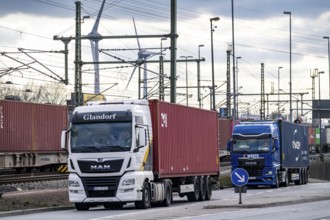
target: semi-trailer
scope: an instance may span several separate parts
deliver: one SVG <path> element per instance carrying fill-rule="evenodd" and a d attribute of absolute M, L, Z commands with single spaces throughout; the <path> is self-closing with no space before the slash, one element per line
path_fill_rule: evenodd
<path fill-rule="evenodd" d="M 155 100 L 125 100 L 118 101 L 91 102 L 86 106 L 81 106 L 74 109 L 71 119 L 71 125 L 69 129 L 62 132 L 62 147 L 68 150 L 69 189 L 69 200 L 74 203 L 77 210 L 88 210 L 91 206 L 102 205 L 106 208 L 120 208 L 127 204 L 134 201 L 136 208 L 146 209 L 151 206 L 171 206 L 174 192 L 178 193 L 180 197 L 187 196 L 189 201 L 210 200 L 212 195 L 212 182 L 218 181 L 219 171 L 218 125 L 218 117 L 216 111 L 211 111 Z"/>
<path fill-rule="evenodd" d="M 228 150 L 231 154 L 231 161 L 232 169 L 241 168 L 246 169 L 249 175 L 248 186 L 267 185 L 276 188 L 281 185 L 286 187 L 291 181 L 298 185 L 308 183 L 309 159 L 308 134 L 308 127 L 301 124 L 296 124 L 280 120 L 278 121 L 263 121 L 243 122 L 234 126 L 232 138 L 228 143 Z"/>

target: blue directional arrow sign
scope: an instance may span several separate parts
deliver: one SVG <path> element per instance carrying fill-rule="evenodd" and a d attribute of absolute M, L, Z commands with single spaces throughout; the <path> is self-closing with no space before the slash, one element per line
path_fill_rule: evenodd
<path fill-rule="evenodd" d="M 243 186 L 247 184 L 248 182 L 249 176 L 248 172 L 244 169 L 240 168 L 236 168 L 233 172 L 232 170 L 231 179 L 233 184 L 237 186 Z"/>

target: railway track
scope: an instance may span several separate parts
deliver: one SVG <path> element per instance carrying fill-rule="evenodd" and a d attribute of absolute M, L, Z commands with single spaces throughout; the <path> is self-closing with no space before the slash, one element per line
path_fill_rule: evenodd
<path fill-rule="evenodd" d="M 48 181 L 57 180 L 63 180 L 68 178 L 68 174 L 50 173 L 27 173 L 25 174 L 10 174 L 0 175 L 0 185 L 4 185 L 17 183 L 36 182 Z"/>

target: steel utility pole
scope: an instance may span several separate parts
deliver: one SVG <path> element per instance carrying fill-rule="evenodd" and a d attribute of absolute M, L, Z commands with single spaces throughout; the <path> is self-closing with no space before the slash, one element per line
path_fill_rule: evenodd
<path fill-rule="evenodd" d="M 261 104 L 260 111 L 260 118 L 261 120 L 265 120 L 265 96 L 264 79 L 264 63 L 261 63 L 261 98 L 260 103 L 261 101 L 260 106 Z"/>
<path fill-rule="evenodd" d="M 235 28 L 234 21 L 234 0 L 231 0 L 231 4 L 232 20 L 232 53 L 233 71 L 233 95 L 234 99 L 233 101 L 234 109 L 233 116 L 233 120 L 234 126 L 236 123 L 236 90 L 236 86 L 235 81 L 236 83 L 235 76 L 235 68 L 236 70 L 235 63 L 235 33 L 234 26 Z"/>
<path fill-rule="evenodd" d="M 200 86 L 200 48 L 205 46 L 203 45 L 198 45 L 198 54 L 197 69 L 197 88 L 198 86 L 197 91 L 197 100 L 199 104 L 199 108 L 201 108 L 201 101 Z"/>
<path fill-rule="evenodd" d="M 310 76 L 312 79 L 312 100 L 316 99 L 315 98 L 315 79 L 318 75 L 317 69 L 313 70 L 315 71 L 310 71 Z"/>
<path fill-rule="evenodd" d="M 329 84 L 329 100 L 330 98 L 330 43 L 329 36 L 323 36 L 323 39 L 327 39 L 328 45 L 328 70 Z"/>
<path fill-rule="evenodd" d="M 171 0 L 171 68 L 170 66 L 171 71 L 170 82 L 171 89 L 170 94 L 170 100 L 172 103 L 176 103 L 176 53 L 177 45 L 176 47 L 177 41 L 177 1 L 175 0 Z"/>
<path fill-rule="evenodd" d="M 292 38 L 291 21 L 291 12 L 287 11 L 284 11 L 283 14 L 289 15 L 290 20 L 289 21 L 289 29 L 290 39 L 289 37 L 290 43 L 289 41 L 290 45 L 290 78 L 289 82 L 290 92 L 290 105 L 289 109 L 290 113 L 290 122 L 292 122 Z"/>
<path fill-rule="evenodd" d="M 80 106 L 82 102 L 82 82 L 81 78 L 82 74 L 81 63 L 81 3 L 78 1 L 75 2 L 76 6 L 76 30 L 75 35 L 76 39 L 75 44 L 75 85 L 74 89 L 75 95 L 75 99 L 74 106 Z"/>
<path fill-rule="evenodd" d="M 232 51 L 230 46 L 229 46 L 226 52 L 227 54 L 227 59 L 226 66 L 227 72 L 226 70 L 227 82 L 227 89 L 226 93 L 227 97 L 226 101 L 227 105 L 227 117 L 228 119 L 231 115 L 231 94 L 230 87 L 231 89 L 230 82 L 230 61 L 231 51 Z"/>

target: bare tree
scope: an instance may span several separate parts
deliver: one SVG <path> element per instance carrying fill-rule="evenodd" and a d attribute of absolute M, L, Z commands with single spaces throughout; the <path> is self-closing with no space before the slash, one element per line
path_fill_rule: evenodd
<path fill-rule="evenodd" d="M 0 86 L 0 99 L 4 99 L 12 96 L 12 99 L 24 101 L 24 102 L 41 103 L 64 105 L 66 104 L 66 98 L 68 97 L 69 93 L 66 88 L 65 85 L 57 82 L 51 82 L 40 86 L 36 85 L 32 82 L 30 82 L 23 87 L 23 89 L 18 89 L 13 85 L 9 85 L 1 83 Z"/>

